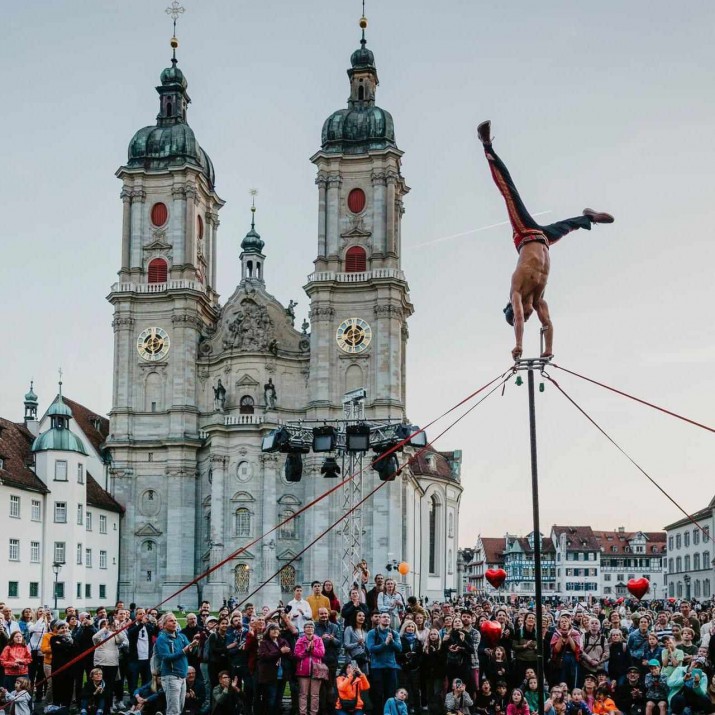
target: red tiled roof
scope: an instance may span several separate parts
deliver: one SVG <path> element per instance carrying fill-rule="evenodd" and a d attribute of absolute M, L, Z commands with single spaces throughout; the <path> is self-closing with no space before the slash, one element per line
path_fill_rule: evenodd
<path fill-rule="evenodd" d="M 35 437 L 22 425 L 0 418 L 0 456 L 3 460 L 3 467 L 0 471 L 0 481 L 5 484 L 43 493 L 49 493 L 47 487 L 27 465 L 34 462 L 31 447 Z"/>
<path fill-rule="evenodd" d="M 63 396 L 64 402 L 70 407 L 74 419 L 79 427 L 89 440 L 98 454 L 101 454 L 101 446 L 106 439 L 109 433 L 109 420 L 105 417 L 94 412 L 82 405 L 68 398 Z"/>
<path fill-rule="evenodd" d="M 410 464 L 410 468 L 413 474 L 417 475 L 437 477 L 444 479 L 454 479 L 449 459 L 454 454 L 450 452 L 441 453 L 430 446 L 420 452 Z"/>
<path fill-rule="evenodd" d="M 87 499 L 87 504 L 94 507 L 122 514 L 124 513 L 124 508 L 106 491 L 98 483 L 88 472 L 87 475 L 86 491 Z"/>
<path fill-rule="evenodd" d="M 639 533 L 643 533 L 646 538 L 645 554 L 660 553 L 666 553 L 667 549 L 666 544 L 666 532 L 644 532 L 594 531 L 594 535 L 603 551 L 604 555 L 609 554 L 617 554 L 621 555 L 634 553 L 630 551 L 625 551 L 626 547 L 630 547 L 630 541 L 636 537 Z M 657 551 L 651 550 L 655 547 Z"/>
<path fill-rule="evenodd" d="M 488 564 L 496 563 L 501 564 L 504 562 L 504 555 L 503 555 L 505 543 L 504 538 L 486 537 L 481 537 L 481 541 L 485 555 L 485 559 Z"/>
<path fill-rule="evenodd" d="M 600 551 L 600 545 L 594 534 L 593 529 L 589 526 L 560 526 L 554 525 L 551 532 L 555 534 L 557 539 L 564 533 L 566 534 L 567 543 L 566 548 L 567 551 Z"/>

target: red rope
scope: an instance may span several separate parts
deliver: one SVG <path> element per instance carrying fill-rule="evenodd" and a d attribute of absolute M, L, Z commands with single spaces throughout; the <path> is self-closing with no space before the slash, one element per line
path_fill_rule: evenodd
<path fill-rule="evenodd" d="M 552 363 L 552 366 L 586 381 L 645 405 L 669 415 L 693 425 L 715 433 L 715 429 L 706 425 L 654 404 L 625 392 L 592 379 Z"/>
<path fill-rule="evenodd" d="M 256 544 L 330 495 L 355 477 L 357 473 L 354 473 L 310 502 L 290 516 L 248 544 L 240 548 L 218 563 L 205 571 L 154 607 L 157 609 L 170 600 L 215 571 L 223 565 Z M 511 368 L 504 372 L 473 392 L 426 425 L 380 455 L 372 462 L 371 466 L 381 459 L 401 448 L 417 435 L 425 431 L 438 421 L 458 408 L 488 388 L 495 382 L 511 374 Z M 105 639 L 89 648 L 53 672 L 48 677 L 37 682 L 35 686 L 41 685 L 63 672 L 84 658 L 119 633 L 127 629 L 133 625 L 134 621 L 129 622 Z M 475 405 L 454 423 L 455 424 L 477 405 Z M 0 705 L 0 710 L 7 708 L 10 704 Z M 443 431 L 436 439 L 444 435 Z"/>
<path fill-rule="evenodd" d="M 691 515 L 652 478 L 610 435 L 579 405 L 561 387 L 556 380 L 544 373 L 544 377 L 550 381 L 575 408 L 609 440 L 643 475 L 696 527 L 702 532 L 704 540 L 712 541 L 710 534 L 693 519 Z"/>

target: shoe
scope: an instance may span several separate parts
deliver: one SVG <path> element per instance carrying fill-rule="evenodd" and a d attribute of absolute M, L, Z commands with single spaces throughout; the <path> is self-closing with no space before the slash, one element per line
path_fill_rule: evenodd
<path fill-rule="evenodd" d="M 614 217 L 608 213 L 602 212 L 597 212 L 594 210 L 589 208 L 585 208 L 582 213 L 582 214 L 590 219 L 592 223 L 600 223 L 609 224 L 614 222 Z"/>
<path fill-rule="evenodd" d="M 490 119 L 480 123 L 477 128 L 477 133 L 480 140 L 483 144 L 488 145 L 492 144 L 491 131 L 491 123 Z"/>

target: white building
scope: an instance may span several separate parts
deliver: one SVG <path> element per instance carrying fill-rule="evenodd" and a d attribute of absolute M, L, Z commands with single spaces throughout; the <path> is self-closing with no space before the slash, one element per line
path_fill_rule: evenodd
<path fill-rule="evenodd" d="M 667 588 L 669 597 L 704 600 L 712 598 L 715 575 L 713 564 L 713 545 L 710 534 L 715 533 L 715 497 L 707 506 L 692 515 L 692 519 L 684 518 L 666 526 L 668 549 Z"/>
<path fill-rule="evenodd" d="M 0 418 L 0 512 L 6 544 L 0 555 L 2 570 L 0 597 L 16 611 L 27 606 L 54 605 L 56 579 L 57 604 L 60 609 L 70 605 L 85 607 L 114 604 L 117 592 L 121 508 L 92 475 L 104 481 L 105 464 L 100 445 L 106 435 L 108 421 L 59 394 L 41 420 L 37 421 L 37 397 L 31 387 L 25 398 L 25 418 L 22 424 Z M 69 429 L 73 415 L 76 423 Z"/>

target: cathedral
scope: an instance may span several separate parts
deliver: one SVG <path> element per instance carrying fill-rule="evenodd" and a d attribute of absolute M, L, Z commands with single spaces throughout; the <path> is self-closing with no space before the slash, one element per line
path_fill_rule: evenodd
<path fill-rule="evenodd" d="M 318 225 L 315 260 L 304 287 L 310 302 L 309 320 L 296 327 L 293 302 L 285 307 L 270 293 L 270 252 L 256 229 L 255 214 L 240 249 L 240 281 L 227 301 L 221 302 L 216 286 L 219 213 L 225 201 L 216 193 L 215 167 L 188 122 L 188 84 L 175 56 L 160 77 L 157 123 L 140 129 L 130 141 L 127 162 L 118 170 L 123 208 L 121 267 L 107 299 L 114 307 L 114 382 L 108 448 L 112 456 L 109 489 L 124 510 L 118 596 L 128 602 L 194 606 L 201 597 L 215 604 L 234 595 L 239 601 L 261 588 L 251 600 L 260 605 L 291 599 L 294 585 L 329 579 L 344 588 L 345 528 L 334 528 L 303 553 L 304 548 L 345 513 L 344 486 L 304 512 L 302 508 L 339 482 L 322 471 L 325 454 L 304 454 L 301 480 L 285 472 L 285 454 L 261 451 L 263 438 L 282 425 L 321 423 L 345 419 L 345 394 L 364 394 L 360 416 L 367 424 L 408 422 L 405 410 L 408 321 L 413 309 L 402 267 L 402 219 L 407 192 L 392 115 L 376 104 L 378 76 L 374 55 L 365 42 L 364 19 L 361 46 L 350 55 L 348 104 L 325 119 L 318 150 L 310 158 L 316 169 Z M 392 574 L 402 592 L 440 600 L 457 588 L 457 540 L 459 520 L 461 452 L 410 449 L 399 456 L 406 466 L 359 510 L 358 546 L 372 573 Z M 363 460 L 362 488 L 365 495 L 380 482 L 369 452 Z M 409 573 L 398 574 L 397 563 L 409 563 Z M 218 564 L 222 564 L 199 581 L 195 578 Z"/>

